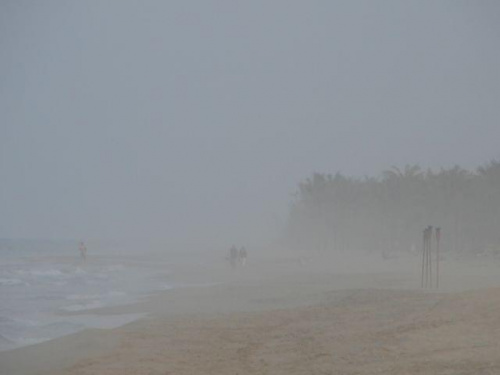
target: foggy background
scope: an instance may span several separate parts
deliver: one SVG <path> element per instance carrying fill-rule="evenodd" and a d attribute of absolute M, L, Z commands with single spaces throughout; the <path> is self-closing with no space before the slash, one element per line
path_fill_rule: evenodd
<path fill-rule="evenodd" d="M 459 165 L 469 169 L 500 156 L 500 49 L 500 3 L 493 1 L 346 2 L 322 1 L 43 1 L 0 1 L 0 238 L 154 239 L 182 245 L 219 244 L 252 244 L 275 238 L 283 231 L 297 184 L 314 172 L 374 176 L 393 165 L 419 164 L 423 168 Z"/>

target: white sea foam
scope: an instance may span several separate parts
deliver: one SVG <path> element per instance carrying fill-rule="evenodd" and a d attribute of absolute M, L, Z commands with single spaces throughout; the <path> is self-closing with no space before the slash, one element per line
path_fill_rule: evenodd
<path fill-rule="evenodd" d="M 22 285 L 26 285 L 26 284 L 23 280 L 14 278 L 0 278 L 0 286 L 11 286 Z"/>
<path fill-rule="evenodd" d="M 110 272 L 118 271 L 122 271 L 125 270 L 126 267 L 120 264 L 116 264 L 118 265 L 112 265 L 107 267 L 106 270 Z"/>
<path fill-rule="evenodd" d="M 14 251 L 0 262 L 0 350 L 4 350 L 43 341 L 93 327 L 100 328 L 113 327 L 137 319 L 138 316 L 108 316 L 87 314 L 86 310 L 132 303 L 152 293 L 179 287 L 200 286 L 204 284 L 190 285 L 177 285 L 170 280 L 169 271 L 173 263 L 164 263 L 153 260 L 106 256 L 102 258 L 92 257 L 90 251 L 88 260 L 85 264 L 79 260 L 77 250 L 74 257 L 69 257 L 66 249 L 55 254 L 32 250 L 21 252 L 18 257 Z M 70 312 L 74 314 L 60 314 Z"/>
<path fill-rule="evenodd" d="M 54 262 L 51 257 L 17 258 L 12 257 L 0 263 L 0 346 L 0 350 L 4 350 L 35 343 L 76 332 L 87 327 L 116 324 L 124 319 L 106 319 L 106 324 L 102 323 L 102 316 L 80 318 L 61 316 L 60 312 L 82 313 L 86 310 L 116 305 L 121 305 L 134 302 L 148 294 L 172 287 L 166 283 L 166 271 L 163 265 L 158 265 L 153 262 L 149 264 L 142 261 L 135 266 L 133 261 L 127 259 L 127 265 L 107 260 L 89 259 L 88 263 L 78 263 L 78 257 L 71 261 Z"/>
<path fill-rule="evenodd" d="M 53 277 L 51 278 L 65 277 L 68 275 L 64 273 L 57 269 L 46 269 L 44 270 L 35 270 L 31 271 L 31 275 L 35 276 L 36 277 Z"/>
<path fill-rule="evenodd" d="M 75 304 L 67 306 L 61 308 L 61 310 L 69 312 L 73 312 L 87 310 L 99 308 L 104 306 L 104 304 L 97 300 L 96 300 L 85 303 Z"/>

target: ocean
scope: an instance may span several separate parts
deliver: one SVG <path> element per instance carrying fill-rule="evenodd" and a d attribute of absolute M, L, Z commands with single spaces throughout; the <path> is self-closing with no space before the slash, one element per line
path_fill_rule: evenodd
<path fill-rule="evenodd" d="M 80 331 L 87 328 L 113 328 L 138 319 L 142 314 L 113 315 L 113 316 L 84 313 L 89 309 L 133 303 L 153 294 L 176 287 L 175 283 L 170 279 L 169 272 L 172 268 L 172 263 L 153 258 L 149 260 L 145 257 L 130 253 L 118 255 L 113 251 L 107 251 L 101 245 L 98 252 L 88 245 L 88 261 L 80 259 L 77 241 L 1 240 L 0 241 L 0 347 L 1 351 L 49 340 Z M 81 311 L 81 314 L 67 314 Z"/>

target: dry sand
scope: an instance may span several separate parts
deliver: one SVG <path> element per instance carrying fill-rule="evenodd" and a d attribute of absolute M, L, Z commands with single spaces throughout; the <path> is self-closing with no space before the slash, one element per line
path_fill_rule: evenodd
<path fill-rule="evenodd" d="M 183 288 L 166 292 L 140 304 L 96 311 L 101 314 L 140 312 L 150 312 L 150 317 L 114 330 L 92 330 L 33 346 L 0 353 L 0 373 L 16 375 L 165 374 L 475 374 L 500 374 L 500 288 L 499 261 L 443 262 L 443 288 L 439 293 L 418 290 L 418 263 L 413 258 L 386 262 L 357 270 L 354 263 L 338 265 L 335 271 L 326 260 L 301 264 L 292 261 L 254 262 L 244 269 L 234 272 L 221 267 L 201 268 L 192 273 L 202 280 L 223 281 L 211 287 Z"/>

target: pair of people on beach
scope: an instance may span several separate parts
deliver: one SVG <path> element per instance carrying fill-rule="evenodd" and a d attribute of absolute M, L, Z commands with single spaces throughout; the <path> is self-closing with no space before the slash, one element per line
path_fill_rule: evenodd
<path fill-rule="evenodd" d="M 241 264 L 242 266 L 246 266 L 247 256 L 247 251 L 245 247 L 244 246 L 242 247 L 238 250 L 234 244 L 230 249 L 228 258 L 230 263 L 232 267 L 236 267 L 237 264 Z"/>

